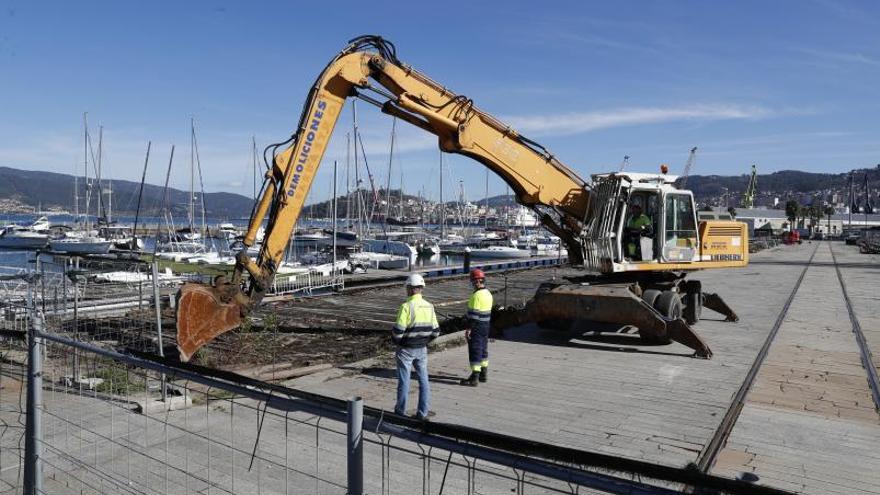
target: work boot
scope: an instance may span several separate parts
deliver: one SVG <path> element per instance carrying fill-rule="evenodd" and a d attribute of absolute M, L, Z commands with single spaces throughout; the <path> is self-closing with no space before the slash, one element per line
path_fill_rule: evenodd
<path fill-rule="evenodd" d="M 460 380 L 460 384 L 466 386 L 476 387 L 478 384 L 480 373 L 481 372 L 473 371 L 469 377 L 465 379 Z"/>
<path fill-rule="evenodd" d="M 488 369 L 487 367 L 483 367 L 480 372 L 479 375 L 478 381 L 482 383 L 488 382 L 487 381 Z"/>
<path fill-rule="evenodd" d="M 414 420 L 415 419 L 421 421 L 427 421 L 431 418 L 437 415 L 434 411 L 429 411 L 426 415 L 422 415 L 417 413 L 412 416 Z"/>

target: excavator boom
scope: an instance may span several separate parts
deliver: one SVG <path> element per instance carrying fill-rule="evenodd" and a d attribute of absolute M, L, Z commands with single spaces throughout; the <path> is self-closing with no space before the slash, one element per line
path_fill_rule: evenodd
<path fill-rule="evenodd" d="M 597 231 L 595 219 L 598 206 L 592 203 L 594 196 L 587 182 L 558 160 L 546 149 L 475 106 L 469 98 L 454 93 L 398 59 L 393 44 L 376 36 L 364 36 L 355 39 L 331 60 L 311 87 L 295 132 L 289 140 L 266 148 L 271 153 L 263 188 L 243 241 L 246 247 L 253 246 L 263 221 L 268 218 L 264 240 L 256 260 L 249 258 L 246 248 L 239 252 L 231 280 L 219 276 L 212 286 L 185 283 L 178 295 L 178 345 L 182 359 L 187 360 L 205 343 L 240 324 L 241 318 L 260 302 L 272 282 L 346 99 L 354 96 L 379 107 L 382 112 L 396 117 L 435 135 L 441 150 L 470 157 L 486 166 L 503 179 L 515 192 L 518 202 L 536 211 L 543 226 L 563 240 L 572 264 L 583 265 L 588 252 L 607 238 L 588 243 L 583 234 L 588 231 Z M 604 260 L 594 266 L 607 266 Z"/>
<path fill-rule="evenodd" d="M 268 214 L 264 243 L 256 260 L 249 258 L 244 249 L 238 256 L 232 280 L 217 280 L 213 292 L 198 284 L 185 284 L 179 295 L 178 329 L 181 358 L 188 359 L 204 342 L 240 324 L 233 314 L 247 314 L 261 299 L 273 279 L 346 99 L 357 96 L 380 107 L 385 112 L 437 135 L 441 150 L 468 156 L 486 165 L 510 185 L 521 204 L 542 209 L 542 223 L 565 240 L 574 258 L 582 250 L 577 238 L 581 225 L 569 219 L 582 217 L 588 206 L 588 195 L 583 180 L 537 144 L 520 136 L 512 129 L 475 107 L 470 99 L 455 94 L 398 60 L 393 45 L 379 37 L 365 36 L 354 40 L 329 63 L 311 88 L 296 131 L 289 141 L 273 147 L 273 159 L 243 242 L 248 247 L 254 245 L 259 228 Z M 245 272 L 248 276 L 247 294 L 235 291 L 244 281 Z M 288 148 L 276 153 L 277 148 L 289 144 Z M 377 100 L 373 95 L 385 98 L 384 102 Z"/>

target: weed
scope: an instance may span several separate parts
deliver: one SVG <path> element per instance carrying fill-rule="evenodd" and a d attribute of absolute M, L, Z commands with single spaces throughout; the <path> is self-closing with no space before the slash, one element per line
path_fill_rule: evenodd
<path fill-rule="evenodd" d="M 263 319 L 264 326 L 264 330 L 272 332 L 276 331 L 278 327 L 278 323 L 279 323 L 277 314 L 273 313 L 268 313 Z"/>
<path fill-rule="evenodd" d="M 123 367 L 113 366 L 99 370 L 95 373 L 95 377 L 105 380 L 96 386 L 97 392 L 112 394 L 128 394 L 134 391 L 143 390 L 145 385 L 143 376 L 131 372 Z"/>

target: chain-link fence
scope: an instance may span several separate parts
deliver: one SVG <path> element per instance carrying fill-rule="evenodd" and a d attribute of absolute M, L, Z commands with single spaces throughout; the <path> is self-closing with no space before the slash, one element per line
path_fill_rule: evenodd
<path fill-rule="evenodd" d="M 29 268 L 0 275 L 4 292 L 0 349 L 0 493 L 103 493 L 172 494 L 257 493 L 372 494 L 677 493 L 687 480 L 713 483 L 706 475 L 581 453 L 567 453 L 558 448 L 449 425 L 434 425 L 363 407 L 359 401 L 344 401 L 285 388 L 260 373 L 239 373 L 226 355 L 239 349 L 251 366 L 273 370 L 292 356 L 267 353 L 266 344 L 285 337 L 266 327 L 233 331 L 229 339 L 260 335 L 259 345 L 246 349 L 247 340 L 215 341 L 195 364 L 179 363 L 174 355 L 172 295 L 176 287 L 150 265 L 136 261 L 56 259 L 34 261 Z M 756 493 L 733 483 L 730 493 Z"/>

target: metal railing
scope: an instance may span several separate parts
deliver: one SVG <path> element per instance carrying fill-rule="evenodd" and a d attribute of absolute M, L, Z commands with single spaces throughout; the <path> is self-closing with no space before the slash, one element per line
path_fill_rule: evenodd
<path fill-rule="evenodd" d="M 270 295 L 311 295 L 314 291 L 331 290 L 340 290 L 344 289 L 344 276 L 340 267 L 329 267 L 323 270 L 317 270 L 313 268 L 307 268 L 301 273 L 283 274 L 285 273 L 276 274 L 272 285 L 267 293 Z"/>

